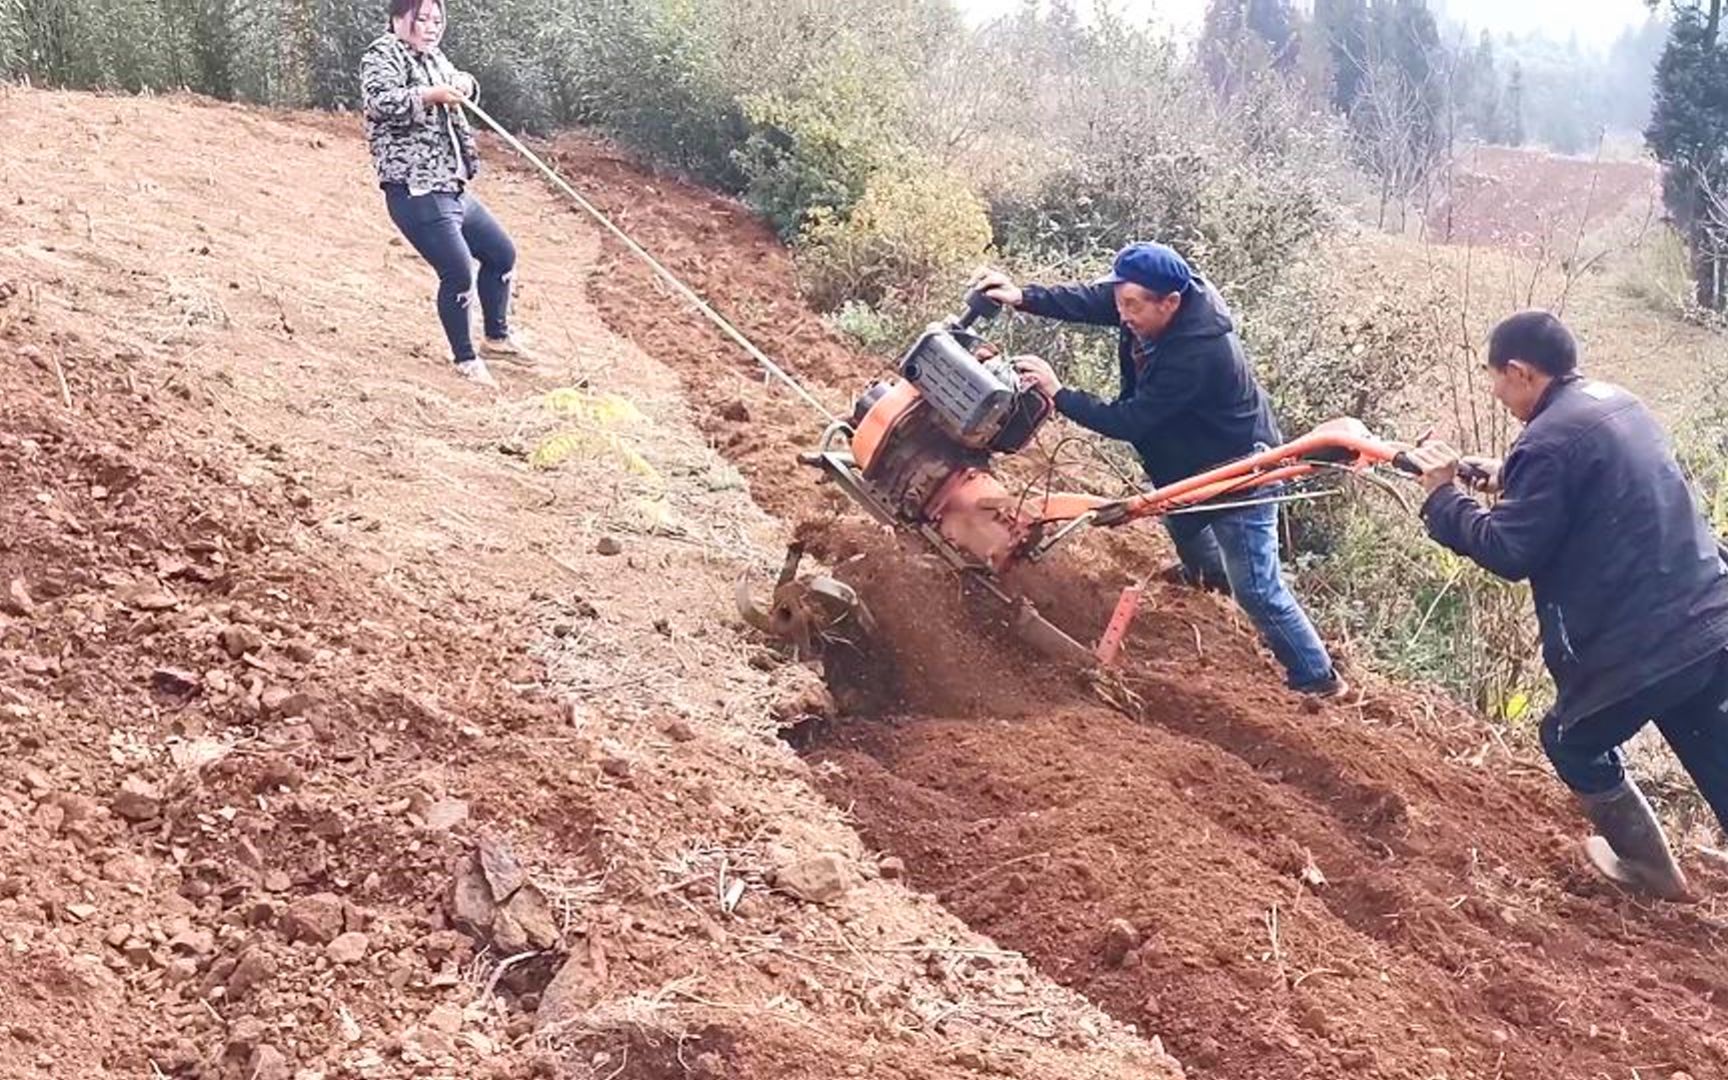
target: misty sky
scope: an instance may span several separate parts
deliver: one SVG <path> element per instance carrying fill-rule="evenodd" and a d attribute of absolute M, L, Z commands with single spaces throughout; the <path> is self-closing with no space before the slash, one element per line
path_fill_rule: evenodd
<path fill-rule="evenodd" d="M 1557 40 L 1564 40 L 1569 32 L 1575 30 L 1580 43 L 1589 47 L 1609 44 L 1623 29 L 1639 24 L 1649 15 L 1643 0 L 1432 0 L 1432 6 L 1477 29 L 1484 27 L 1496 32 L 1526 33 L 1540 28 Z M 1188 33 L 1199 25 L 1206 0 L 1110 0 L 1116 9 L 1138 20 L 1153 17 Z M 972 20 L 982 21 L 1016 11 L 1022 0 L 955 0 Z M 1079 0 L 1083 10 L 1093 0 Z"/>

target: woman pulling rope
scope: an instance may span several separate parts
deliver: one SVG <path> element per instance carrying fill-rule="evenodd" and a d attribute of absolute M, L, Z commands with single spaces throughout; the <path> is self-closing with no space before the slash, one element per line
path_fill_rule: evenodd
<path fill-rule="evenodd" d="M 437 308 L 459 375 L 488 387 L 496 384 L 485 362 L 489 358 L 531 367 L 535 361 L 512 335 L 507 317 L 516 256 L 512 240 L 484 205 L 466 189 L 478 172 L 475 139 L 460 106 L 479 92 L 474 76 L 456 69 L 438 48 L 446 23 L 444 0 L 390 0 L 391 30 L 368 46 L 360 66 L 367 135 L 389 215 L 409 243 L 438 272 Z M 470 331 L 470 305 L 477 292 L 483 317 L 484 338 L 477 352 Z"/>

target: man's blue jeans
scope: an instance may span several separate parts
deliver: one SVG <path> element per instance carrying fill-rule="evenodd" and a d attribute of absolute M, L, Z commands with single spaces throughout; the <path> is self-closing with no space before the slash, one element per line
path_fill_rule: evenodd
<path fill-rule="evenodd" d="M 1653 720 L 1723 827 L 1728 830 L 1728 654 L 1717 654 L 1643 690 L 1626 701 L 1566 724 L 1553 712 L 1543 720 L 1540 730 L 1542 745 L 1561 780 L 1586 801 L 1616 791 L 1625 779 L 1623 744 Z"/>
<path fill-rule="evenodd" d="M 1268 504 L 1197 515 L 1173 515 L 1164 519 L 1182 562 L 1191 574 L 1226 577 L 1234 596 L 1286 671 L 1288 685 L 1300 691 L 1325 687 L 1335 676 L 1331 659 L 1314 626 L 1282 578 L 1276 504 Z"/>

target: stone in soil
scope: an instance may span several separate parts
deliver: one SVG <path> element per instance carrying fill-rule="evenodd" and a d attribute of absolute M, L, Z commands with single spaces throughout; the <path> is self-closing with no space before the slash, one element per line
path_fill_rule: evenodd
<path fill-rule="evenodd" d="M 600 555 L 609 557 L 621 554 L 623 550 L 622 542 L 615 537 L 606 535 L 599 538 L 596 544 L 595 551 Z"/>
<path fill-rule="evenodd" d="M 849 890 L 850 882 L 845 863 L 838 854 L 824 853 L 817 856 L 788 864 L 776 870 L 773 884 L 777 888 L 807 902 L 821 904 L 831 903 L 841 898 Z"/>
<path fill-rule="evenodd" d="M 360 963 L 365 957 L 369 948 L 369 938 L 365 933 L 350 931 L 340 935 L 327 947 L 326 954 L 333 963 L 347 965 Z"/>
<path fill-rule="evenodd" d="M 113 812 L 127 820 L 137 822 L 149 821 L 156 818 L 160 812 L 162 801 L 160 792 L 156 786 L 139 777 L 129 776 L 122 783 L 121 790 L 115 797 L 111 805 Z"/>
<path fill-rule="evenodd" d="M 227 981 L 228 996 L 232 999 L 243 998 L 254 989 L 267 984 L 274 979 L 277 969 L 275 961 L 259 947 L 251 947 L 242 953 Z"/>
<path fill-rule="evenodd" d="M 266 688 L 260 697 L 260 704 L 267 715 L 274 717 L 292 718 L 304 716 L 309 710 L 313 701 L 306 693 L 293 691 L 279 686 Z"/>
<path fill-rule="evenodd" d="M 219 639 L 223 649 L 230 657 L 237 659 L 248 653 L 256 653 L 264 646 L 264 638 L 256 628 L 242 624 L 231 624 L 219 632 Z"/>
<path fill-rule="evenodd" d="M 463 856 L 458 866 L 452 886 L 450 900 L 450 912 L 453 924 L 479 938 L 489 934 L 497 915 L 497 908 L 478 857 L 473 855 Z"/>
<path fill-rule="evenodd" d="M 1106 929 L 1104 941 L 1104 961 L 1112 967 L 1119 967 L 1123 965 L 1128 955 L 1139 943 L 1139 933 L 1133 925 L 1123 918 L 1110 921 Z"/>
<path fill-rule="evenodd" d="M 461 1029 L 463 1022 L 463 1013 L 459 1007 L 449 1003 L 443 1003 L 434 1007 L 428 1015 L 426 1021 L 427 1026 L 434 1030 L 454 1035 Z"/>
<path fill-rule="evenodd" d="M 481 841 L 479 848 L 479 862 L 487 885 L 495 901 L 507 900 L 527 881 L 527 875 L 520 863 L 505 845 L 489 838 Z"/>
<path fill-rule="evenodd" d="M 230 1025 L 225 1046 L 225 1054 L 237 1058 L 248 1058 L 266 1038 L 266 1030 L 262 1020 L 255 1016 L 247 1015 L 234 1020 Z"/>
<path fill-rule="evenodd" d="M 290 1080 L 291 1074 L 289 1065 L 283 1054 L 270 1044 L 261 1044 L 254 1051 L 248 1063 L 248 1080 Z"/>
<path fill-rule="evenodd" d="M 125 587 L 117 592 L 118 599 L 127 606 L 142 611 L 151 612 L 171 610 L 179 605 L 179 599 L 154 581 Z"/>
<path fill-rule="evenodd" d="M 341 899 L 332 893 L 318 893 L 291 902 L 281 918 L 282 931 L 289 941 L 307 941 L 328 946 L 344 931 L 344 913 Z"/>
<path fill-rule="evenodd" d="M 35 611 L 35 603 L 23 578 L 13 578 L 9 584 L 3 596 L 0 596 L 0 611 L 19 617 L 28 617 Z"/>
<path fill-rule="evenodd" d="M 469 804 L 463 799 L 444 799 L 432 804 L 426 811 L 424 818 L 426 827 L 434 831 L 447 831 L 466 821 L 469 815 Z"/>
<path fill-rule="evenodd" d="M 162 696 L 172 698 L 188 698 L 198 693 L 202 685 L 200 677 L 197 673 L 179 669 L 163 667 L 151 672 L 150 681 L 152 690 Z"/>

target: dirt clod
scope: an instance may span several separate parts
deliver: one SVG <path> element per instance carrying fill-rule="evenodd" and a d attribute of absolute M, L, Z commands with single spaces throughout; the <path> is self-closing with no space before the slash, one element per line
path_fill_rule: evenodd
<path fill-rule="evenodd" d="M 111 803 L 111 808 L 115 814 L 129 821 L 142 822 L 154 819 L 159 815 L 162 804 L 161 794 L 157 786 L 138 776 L 129 776 L 122 783 L 120 790 Z"/>
<path fill-rule="evenodd" d="M 290 941 L 305 941 L 327 946 L 344 932 L 344 910 L 341 898 L 332 893 L 319 893 L 297 899 L 289 904 L 280 922 L 283 934 Z"/>
<path fill-rule="evenodd" d="M 1129 953 L 1138 946 L 1140 939 L 1139 933 L 1132 923 L 1122 919 L 1114 919 L 1107 925 L 1104 938 L 1103 953 L 1105 962 L 1114 968 L 1122 966 Z"/>
<path fill-rule="evenodd" d="M 344 965 L 358 964 L 365 959 L 370 946 L 369 936 L 364 933 L 350 930 L 338 936 L 327 947 L 326 954 L 333 963 Z"/>
<path fill-rule="evenodd" d="M 775 887 L 809 903 L 824 904 L 833 903 L 845 895 L 852 884 L 847 866 L 841 856 L 833 853 L 824 853 L 814 857 L 792 862 L 776 870 L 773 882 Z"/>
<path fill-rule="evenodd" d="M 617 538 L 611 535 L 602 535 L 596 543 L 595 550 L 597 554 L 609 557 L 621 554 L 624 549 L 622 542 Z"/>

